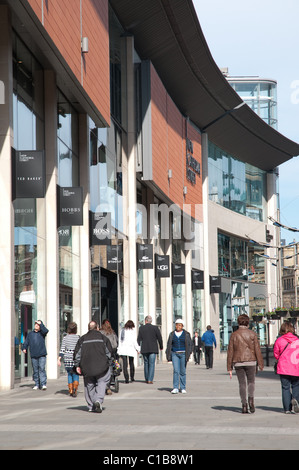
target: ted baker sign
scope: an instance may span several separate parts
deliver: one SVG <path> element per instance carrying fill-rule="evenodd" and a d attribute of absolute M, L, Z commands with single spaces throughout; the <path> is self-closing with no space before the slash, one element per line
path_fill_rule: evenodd
<path fill-rule="evenodd" d="M 20 198 L 45 198 L 45 166 L 44 151 L 16 151 L 12 149 L 13 179 L 13 199 Z"/>

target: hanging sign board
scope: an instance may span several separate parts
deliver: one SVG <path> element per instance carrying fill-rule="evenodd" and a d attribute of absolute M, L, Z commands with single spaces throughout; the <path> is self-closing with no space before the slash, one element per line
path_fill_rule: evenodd
<path fill-rule="evenodd" d="M 110 245 L 112 236 L 111 227 L 111 213 L 101 213 L 97 212 L 95 213 L 90 211 L 90 245 Z"/>
<path fill-rule="evenodd" d="M 12 196 L 13 200 L 20 198 L 45 198 L 45 164 L 44 151 L 17 151 L 12 148 L 12 192 L 13 192 Z"/>
<path fill-rule="evenodd" d="M 152 269 L 153 267 L 153 245 L 151 244 L 137 244 L 137 269 Z"/>
<path fill-rule="evenodd" d="M 57 212 L 58 220 L 58 227 L 67 226 L 79 226 L 83 225 L 83 192 L 82 187 L 62 187 L 58 186 L 58 191 L 57 198 L 58 208 Z"/>
<path fill-rule="evenodd" d="M 155 254 L 155 277 L 158 278 L 163 278 L 170 277 L 170 273 L 169 256 L 167 255 L 163 255 Z"/>
<path fill-rule="evenodd" d="M 210 276 L 210 293 L 221 293 L 221 277 L 219 276 Z"/>
<path fill-rule="evenodd" d="M 200 290 L 204 289 L 204 272 L 200 270 L 192 270 L 192 290 L 196 290 L 200 289 Z"/>
<path fill-rule="evenodd" d="M 185 264 L 172 264 L 172 283 L 175 284 L 185 284 Z"/>
<path fill-rule="evenodd" d="M 123 271 L 123 249 L 121 245 L 110 245 L 112 246 L 107 246 L 107 269 L 112 271 L 116 271 L 120 273 L 124 272 Z"/>

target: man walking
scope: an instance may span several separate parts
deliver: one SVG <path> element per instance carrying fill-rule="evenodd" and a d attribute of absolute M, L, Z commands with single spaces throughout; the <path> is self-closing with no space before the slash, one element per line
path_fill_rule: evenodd
<path fill-rule="evenodd" d="M 158 354 L 158 344 L 161 351 L 163 348 L 163 343 L 161 334 L 159 329 L 157 325 L 152 325 L 152 317 L 149 315 L 145 317 L 145 325 L 141 326 L 139 330 L 137 341 L 141 347 L 141 351 L 140 351 L 143 356 L 144 364 L 144 372 L 145 382 L 149 384 L 153 383 L 155 368 L 156 355 Z"/>
<path fill-rule="evenodd" d="M 205 346 L 205 354 L 206 368 L 208 369 L 213 368 L 213 346 L 214 344 L 216 349 L 216 339 L 213 330 L 212 330 L 210 325 L 207 325 L 207 330 L 203 335 L 201 339 Z"/>
<path fill-rule="evenodd" d="M 91 321 L 88 326 L 88 332 L 79 339 L 74 351 L 74 363 L 79 374 L 83 375 L 84 383 L 84 392 L 89 411 L 95 411 L 101 413 L 106 390 L 106 386 L 109 382 L 111 374 L 110 367 L 110 363 L 112 352 L 111 341 L 98 330 L 97 322 Z"/>
<path fill-rule="evenodd" d="M 29 346 L 33 370 L 33 379 L 35 383 L 32 390 L 36 390 L 40 389 L 45 390 L 47 389 L 47 377 L 45 368 L 46 364 L 46 360 L 47 352 L 45 344 L 45 338 L 48 332 L 48 330 L 45 326 L 41 320 L 36 320 L 34 326 L 34 331 L 29 332 L 22 347 L 22 351 L 26 354 Z"/>

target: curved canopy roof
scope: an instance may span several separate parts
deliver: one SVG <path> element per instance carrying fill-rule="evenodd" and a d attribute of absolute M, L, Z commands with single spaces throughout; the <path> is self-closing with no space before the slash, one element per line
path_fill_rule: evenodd
<path fill-rule="evenodd" d="M 141 59 L 151 60 L 168 92 L 182 113 L 187 116 L 203 131 L 207 131 L 210 140 L 227 152 L 263 170 L 270 171 L 279 165 L 299 154 L 299 144 L 288 139 L 264 122 L 240 97 L 229 84 L 216 64 L 210 52 L 199 23 L 195 9 L 191 0 L 109 0 L 124 29 L 134 35 L 135 47 Z"/>

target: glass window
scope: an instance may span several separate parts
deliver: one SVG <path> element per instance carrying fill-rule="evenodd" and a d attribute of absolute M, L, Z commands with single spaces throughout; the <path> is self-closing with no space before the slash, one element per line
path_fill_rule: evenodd
<path fill-rule="evenodd" d="M 33 330 L 35 320 L 40 319 L 45 320 L 45 221 L 44 217 L 45 211 L 44 199 L 31 199 L 17 199 L 13 200 L 14 214 L 14 251 L 15 311 L 16 320 L 15 343 L 15 377 L 30 377 L 32 370 L 30 358 L 30 351 L 24 355 L 21 351 L 21 346 L 29 332 Z M 14 140 L 13 145 L 16 150 L 44 150 L 44 114 L 43 91 L 43 69 L 17 35 L 13 35 L 13 136 Z"/>
<path fill-rule="evenodd" d="M 209 169 L 209 198 L 213 201 L 231 210 L 257 220 L 263 221 L 266 216 L 266 172 L 246 163 L 240 161 L 223 151 L 211 142 L 209 142 L 209 157 L 208 161 Z"/>
<path fill-rule="evenodd" d="M 59 227 L 58 231 L 59 241 L 59 299 L 60 321 L 60 340 L 67 329 L 68 323 L 73 321 L 77 323 L 80 330 L 80 286 L 79 227 L 76 226 L 68 227 Z M 58 118 L 57 136 L 58 185 L 62 187 L 66 187 L 79 186 L 79 158 L 78 151 L 79 147 L 78 138 L 79 133 L 78 124 L 78 116 L 77 112 L 62 93 L 58 90 L 57 116 Z"/>

